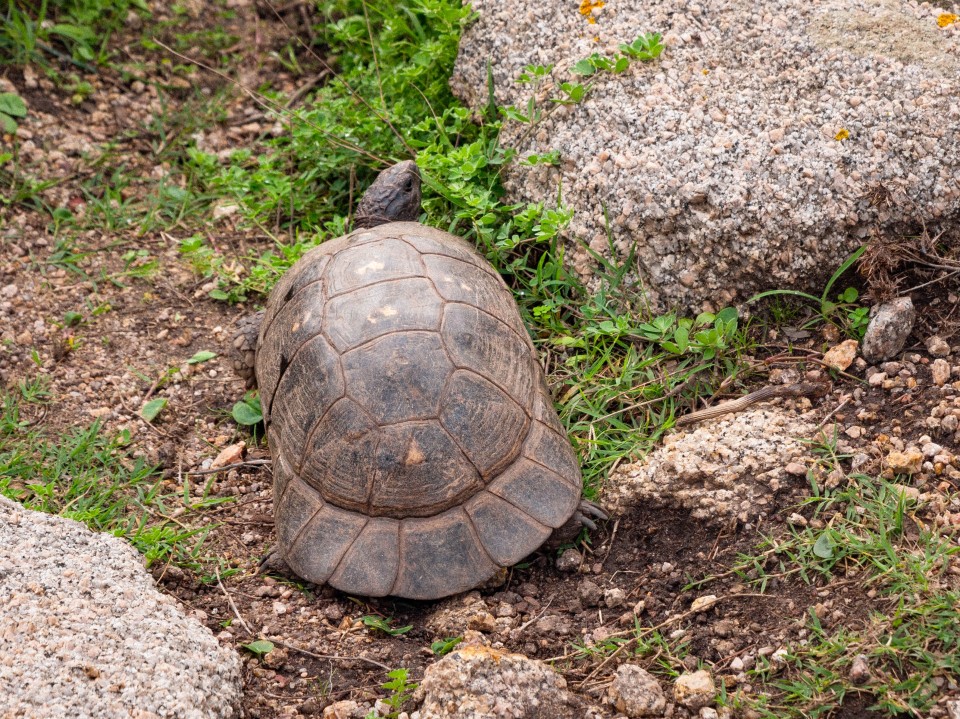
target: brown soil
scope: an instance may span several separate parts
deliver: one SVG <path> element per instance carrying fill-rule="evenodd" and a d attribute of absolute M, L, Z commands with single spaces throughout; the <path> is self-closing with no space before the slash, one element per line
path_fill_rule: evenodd
<path fill-rule="evenodd" d="M 542 551 L 511 571 L 505 584 L 437 602 L 419 603 L 390 599 L 366 601 L 280 575 L 255 575 L 259 559 L 274 544 L 270 473 L 266 468 L 246 468 L 211 476 L 208 493 L 237 500 L 182 518 L 188 526 L 214 525 L 201 551 L 220 560 L 223 583 L 169 565 L 153 568 L 158 581 L 225 642 L 238 647 L 263 635 L 280 647 L 261 660 L 244 651 L 245 713 L 252 717 L 319 715 L 327 704 L 345 698 L 372 701 L 381 695 L 386 668 L 407 667 L 415 681 L 434 658 L 430 643 L 471 630 L 508 649 L 541 659 L 554 658 L 577 698 L 576 717 L 592 705 L 614 715 L 601 698 L 622 655 L 601 666 L 602 658 L 578 659 L 571 643 L 627 632 L 637 617 L 643 626 L 658 626 L 674 647 L 686 641 L 686 667 L 707 663 L 733 690 L 737 684 L 729 662 L 751 649 L 770 651 L 803 636 L 809 606 L 829 598 L 838 611 L 830 621 L 856 627 L 871 609 L 882 609 L 853 576 L 807 583 L 793 576 L 778 579 L 774 561 L 765 594 L 729 569 L 739 553 L 751 553 L 766 531 L 782 531 L 785 518 L 809 489 L 800 479 L 777 494 L 777 518 L 768 525 L 709 526 L 682 512 L 637 507 L 605 524 L 584 550 L 581 567 L 561 573 L 551 553 Z M 195 491 L 209 477 L 188 475 L 230 443 L 252 440 L 230 420 L 229 409 L 244 390 L 231 371 L 229 353 L 234 321 L 247 309 L 209 300 L 207 282 L 182 261 L 177 243 L 197 231 L 239 258 L 272 246 L 269 237 L 235 227 L 230 216 L 215 223 L 208 216 L 173 219 L 142 234 L 137 227 L 54 233 L 50 214 L 26 203 L 0 207 L 0 379 L 7 386 L 42 375 L 50 380 L 51 404 L 35 419 L 52 435 L 100 419 L 109 433 L 129 429 L 135 453 L 160 466 L 167 490 L 181 492 L 188 480 Z M 23 169 L 37 177 L 57 179 L 55 185 L 39 194 L 39 203 L 83 212 L 103 196 L 112 167 L 135 179 L 121 194 L 123 201 L 142 202 L 170 166 L 162 147 L 169 140 L 150 123 L 165 101 L 186 109 L 196 102 L 193 92 L 214 93 L 225 81 L 205 72 L 185 82 L 142 48 L 132 32 L 122 47 L 131 63 L 144 62 L 147 84 L 106 73 L 84 78 L 97 88 L 92 98 L 78 104 L 43 76 L 6 67 L 0 73 L 30 105 L 18 142 Z M 851 410 L 834 415 L 843 429 L 854 424 L 874 427 L 858 442 L 867 447 L 870 436 L 894 427 L 906 439 L 934 433 L 923 423 L 943 394 L 930 386 L 926 355 L 918 362 L 917 386 L 895 395 L 879 387 L 867 387 L 857 407 L 873 407 L 874 419 L 863 421 Z M 227 28 L 238 37 L 229 66 L 290 93 L 306 80 L 292 77 L 268 54 L 288 42 L 288 28 L 242 3 Z M 225 102 L 223 119 L 204 134 L 212 149 L 253 143 L 271 128 L 249 97 L 233 91 Z M 921 318 L 915 345 L 933 332 L 953 338 L 958 326 L 957 300 L 942 282 L 916 297 Z M 870 697 L 850 696 L 832 717 L 866 717 Z M 407 633 L 392 637 L 361 622 L 369 615 L 392 619 L 392 627 L 413 626 Z M 146 423 L 138 414 L 145 400 L 159 397 L 169 401 L 156 423 Z M 686 615 L 693 598 L 714 593 L 721 601 L 705 613 Z M 192 366 L 185 361 L 202 349 L 219 353 L 215 360 Z M 824 414 L 837 408 L 839 394 L 851 390 L 842 384 L 822 404 Z M 949 495 L 958 485 L 946 478 L 927 487 Z M 687 583 L 713 574 L 722 576 L 699 589 L 685 590 Z M 63 327 L 67 312 L 82 314 L 82 324 Z M 110 154 L 99 150 L 108 140 L 119 143 Z M 824 338 L 813 337 L 808 344 L 819 350 Z M 268 456 L 254 446 L 247 458 Z M 188 21 L 202 29 L 200 12 Z M 152 259 L 157 270 L 141 270 Z"/>

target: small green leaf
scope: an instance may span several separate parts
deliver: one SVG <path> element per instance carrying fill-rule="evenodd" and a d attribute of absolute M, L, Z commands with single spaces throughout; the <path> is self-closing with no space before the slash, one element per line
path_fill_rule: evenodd
<path fill-rule="evenodd" d="M 27 113 L 27 106 L 21 97 L 14 93 L 4 92 L 0 94 L 0 113 L 4 113 L 13 117 L 24 117 Z"/>
<path fill-rule="evenodd" d="M 852 303 L 856 302 L 859 296 L 858 290 L 853 287 L 848 287 L 838 298 L 843 302 L 848 303 Z"/>
<path fill-rule="evenodd" d="M 386 619 L 373 615 L 368 615 L 361 618 L 362 623 L 366 626 L 383 631 L 392 636 L 396 636 L 404 634 L 413 629 L 412 625 L 395 628 L 391 626 L 392 619 Z"/>
<path fill-rule="evenodd" d="M 15 120 L 7 114 L 0 112 L 0 124 L 4 133 L 11 134 L 16 132 L 18 126 Z"/>
<path fill-rule="evenodd" d="M 678 353 L 682 353 L 685 352 L 689 344 L 689 332 L 687 328 L 683 326 L 679 326 L 674 332 L 674 339 L 678 347 Z"/>
<path fill-rule="evenodd" d="M 625 56 L 620 56 L 616 61 L 614 68 L 614 72 L 619 73 L 624 72 L 628 68 L 630 63 L 629 59 Z"/>
<path fill-rule="evenodd" d="M 817 540 L 813 548 L 813 551 L 816 556 L 825 559 L 832 559 L 834 556 L 834 550 L 835 544 L 829 531 L 824 531 Z"/>
<path fill-rule="evenodd" d="M 588 59 L 582 59 L 573 66 L 572 71 L 576 74 L 587 76 L 594 74 L 596 70 L 593 63 Z"/>
<path fill-rule="evenodd" d="M 152 422 L 166 406 L 169 401 L 165 398 L 157 398 L 146 403 L 141 410 L 141 416 L 148 422 Z"/>
<path fill-rule="evenodd" d="M 262 657 L 272 651 L 276 647 L 273 643 L 267 640 L 257 640 L 248 644 L 242 645 L 242 647 L 259 657 Z"/>
<path fill-rule="evenodd" d="M 75 41 L 79 43 L 86 43 L 95 39 L 96 35 L 90 28 L 86 27 L 67 24 L 57 24 L 49 29 L 49 33 L 59 35 Z"/>
<path fill-rule="evenodd" d="M 259 397 L 246 398 L 234 404 L 231 413 L 234 420 L 238 425 L 247 426 L 252 426 L 258 424 L 263 421 L 263 415 Z"/>
<path fill-rule="evenodd" d="M 77 312 L 71 311 L 67 311 L 64 316 L 64 324 L 69 327 L 77 325 L 81 322 L 83 318 L 81 314 Z"/>
<path fill-rule="evenodd" d="M 225 301 L 229 299 L 229 294 L 219 289 L 213 289 L 207 294 L 213 299 L 218 300 Z"/>
<path fill-rule="evenodd" d="M 727 323 L 736 322 L 738 318 L 738 310 L 734 307 L 727 307 L 718 312 L 716 316 L 717 318 L 722 320 Z"/>
<path fill-rule="evenodd" d="M 218 355 L 214 352 L 210 351 L 198 351 L 194 356 L 187 360 L 187 364 L 197 364 L 208 361 L 216 357 Z"/>
<path fill-rule="evenodd" d="M 457 645 L 463 641 L 462 637 L 450 637 L 436 641 L 431 644 L 431 651 L 438 656 L 444 656 L 454 649 Z"/>

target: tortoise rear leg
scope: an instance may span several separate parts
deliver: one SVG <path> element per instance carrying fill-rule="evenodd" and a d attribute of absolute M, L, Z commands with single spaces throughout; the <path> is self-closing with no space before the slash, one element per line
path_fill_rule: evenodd
<path fill-rule="evenodd" d="M 571 518 L 570 522 L 575 522 L 582 527 L 584 526 L 592 530 L 597 530 L 597 526 L 593 519 L 605 520 L 609 519 L 608 513 L 599 505 L 591 501 L 585 499 L 581 499 L 578 509 Z"/>
<path fill-rule="evenodd" d="M 234 355 L 233 360 L 233 366 L 236 373 L 245 383 L 247 389 L 257 388 L 257 381 L 255 373 L 256 348 L 260 329 L 264 316 L 264 310 L 259 312 L 243 316 L 236 322 L 237 330 L 233 340 Z"/>
<path fill-rule="evenodd" d="M 255 574 L 259 575 L 268 572 L 276 573 L 286 575 L 295 575 L 286 562 L 279 548 L 273 548 L 259 561 Z"/>
<path fill-rule="evenodd" d="M 584 527 L 593 530 L 597 530 L 597 523 L 593 520 L 605 520 L 609 518 L 608 513 L 597 504 L 585 499 L 581 499 L 577 509 L 566 523 L 555 529 L 548 541 L 548 546 L 552 547 L 573 542 Z"/>

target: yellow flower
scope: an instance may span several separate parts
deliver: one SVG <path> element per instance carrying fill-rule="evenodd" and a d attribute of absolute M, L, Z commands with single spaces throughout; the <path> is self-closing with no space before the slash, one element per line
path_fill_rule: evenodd
<path fill-rule="evenodd" d="M 596 19 L 591 12 L 596 8 L 601 8 L 605 6 L 604 0 L 581 0 L 579 10 L 580 14 L 586 17 L 589 24 L 596 24 Z"/>
<path fill-rule="evenodd" d="M 960 20 L 960 16 L 950 13 L 943 13 L 938 16 L 937 23 L 939 27 L 943 28 L 955 23 Z"/>
<path fill-rule="evenodd" d="M 835 140 L 842 141 L 848 139 L 850 135 L 849 131 L 845 128 L 841 128 L 835 136 Z"/>

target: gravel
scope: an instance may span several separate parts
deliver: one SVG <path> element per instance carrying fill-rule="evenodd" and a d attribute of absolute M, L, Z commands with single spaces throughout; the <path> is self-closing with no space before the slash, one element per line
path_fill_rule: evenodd
<path fill-rule="evenodd" d="M 656 63 L 635 63 L 623 74 L 601 76 L 580 105 L 556 106 L 549 99 L 562 94 L 550 84 L 540 92 L 546 117 L 534 127 L 510 123 L 502 137 L 523 156 L 559 150 L 560 167 L 513 165 L 506 175 L 509 202 L 551 202 L 559 189 L 576 214 L 568 232 L 568 260 L 585 277 L 596 265 L 575 237 L 609 257 L 606 212 L 617 255 L 624 258 L 636 244 L 636 280 L 647 290 L 654 307 L 680 306 L 714 308 L 750 297 L 759 288 L 798 286 L 817 290 L 848 254 L 877 230 L 918 229 L 922 221 L 931 235 L 946 228 L 944 240 L 958 236 L 960 209 L 960 23 L 938 27 L 938 14 L 960 10 L 896 0 L 785 0 L 775 4 L 754 0 L 623 0 L 595 9 L 591 25 L 573 3 L 516 4 L 473 0 L 480 19 L 464 33 L 452 88 L 476 109 L 488 102 L 487 63 L 490 58 L 498 102 L 525 108 L 532 87 L 514 82 L 527 64 L 555 64 L 553 82 L 585 80 L 569 73 L 575 62 L 595 52 L 611 56 L 643 32 L 660 31 L 667 48 Z"/>
<path fill-rule="evenodd" d="M 0 656 L 0 716 L 56 716 L 86 719 L 128 716 L 141 718 L 172 717 L 187 719 L 236 717 L 241 694 L 239 658 L 233 651 L 220 646 L 210 631 L 194 618 L 185 615 L 174 599 L 157 591 L 137 551 L 113 535 L 94 533 L 75 521 L 28 510 L 0 496 L 0 618 L 0 636 L 6 649 Z"/>

